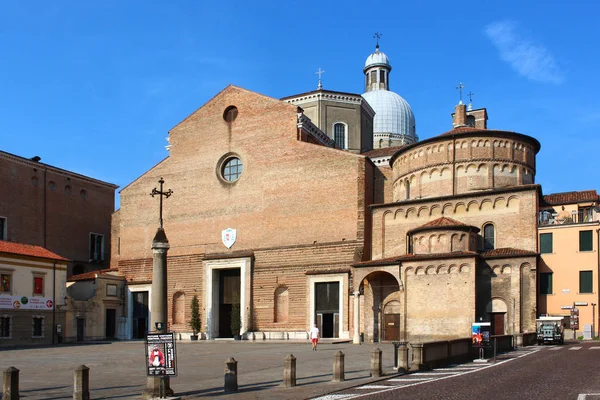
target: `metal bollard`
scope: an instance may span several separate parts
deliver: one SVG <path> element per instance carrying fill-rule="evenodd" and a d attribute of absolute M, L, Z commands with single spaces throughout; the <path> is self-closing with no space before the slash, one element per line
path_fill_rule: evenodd
<path fill-rule="evenodd" d="M 224 383 L 224 392 L 229 393 L 238 392 L 237 371 L 237 361 L 231 357 L 226 360 L 225 364 Z"/>
<path fill-rule="evenodd" d="M 377 348 L 376 348 L 372 350 L 371 355 L 371 377 L 379 377 L 383 375 L 382 372 L 382 353 L 381 349 Z"/>
<path fill-rule="evenodd" d="M 74 379 L 73 400 L 90 400 L 89 385 L 89 368 L 84 365 L 79 365 L 74 371 Z"/>
<path fill-rule="evenodd" d="M 284 364 L 284 387 L 296 387 L 296 358 L 292 355 L 294 354 L 290 354 L 285 357 Z"/>
<path fill-rule="evenodd" d="M 19 370 L 12 365 L 3 372 L 3 389 L 2 400 L 19 400 Z"/>
<path fill-rule="evenodd" d="M 341 382 L 345 380 L 344 365 L 344 358 L 345 356 L 343 352 L 339 351 L 338 352 L 334 354 L 333 373 L 333 381 L 336 382 Z"/>

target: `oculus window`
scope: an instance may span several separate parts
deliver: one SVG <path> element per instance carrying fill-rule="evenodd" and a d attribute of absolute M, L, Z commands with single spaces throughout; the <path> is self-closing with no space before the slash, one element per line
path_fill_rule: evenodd
<path fill-rule="evenodd" d="M 243 169 L 243 165 L 240 159 L 236 157 L 231 157 L 224 162 L 221 171 L 221 176 L 225 181 L 230 182 L 234 182 L 238 180 L 241 175 Z"/>

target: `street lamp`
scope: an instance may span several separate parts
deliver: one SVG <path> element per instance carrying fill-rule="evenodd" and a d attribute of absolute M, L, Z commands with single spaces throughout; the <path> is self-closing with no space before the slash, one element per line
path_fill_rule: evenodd
<path fill-rule="evenodd" d="M 595 325 L 595 309 L 596 303 L 591 303 L 592 307 L 592 315 L 593 313 L 592 320 L 592 339 L 594 339 L 597 335 L 596 336 Z"/>

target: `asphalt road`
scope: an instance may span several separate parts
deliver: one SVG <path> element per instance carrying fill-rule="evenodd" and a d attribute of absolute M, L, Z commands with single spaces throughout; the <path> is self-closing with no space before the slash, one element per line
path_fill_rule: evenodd
<path fill-rule="evenodd" d="M 394 399 L 428 400 L 437 399 L 452 400 L 475 399 L 497 400 L 530 399 L 549 399 L 600 400 L 600 342 L 569 342 L 562 346 L 554 346 L 530 347 L 499 357 L 496 363 L 470 363 L 447 368 L 415 373 L 349 389 L 319 398 L 320 400 L 363 399 L 367 400 Z"/>

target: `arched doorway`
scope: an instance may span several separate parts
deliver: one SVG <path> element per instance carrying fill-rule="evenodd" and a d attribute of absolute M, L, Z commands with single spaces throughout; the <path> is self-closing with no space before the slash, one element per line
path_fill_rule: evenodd
<path fill-rule="evenodd" d="M 364 340 L 369 342 L 390 341 L 396 341 L 400 339 L 401 333 L 401 301 L 398 281 L 392 274 L 382 271 L 377 271 L 369 274 L 363 279 L 360 285 L 360 291 L 363 295 L 363 322 Z"/>

